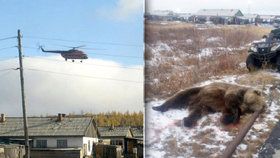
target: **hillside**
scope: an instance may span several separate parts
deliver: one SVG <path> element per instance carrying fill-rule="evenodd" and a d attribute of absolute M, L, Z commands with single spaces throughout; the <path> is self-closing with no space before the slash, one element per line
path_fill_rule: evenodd
<path fill-rule="evenodd" d="M 280 118 L 280 87 L 278 86 L 280 82 L 280 74 L 267 70 L 249 74 L 245 66 L 245 62 L 247 55 L 247 50 L 250 43 L 261 38 L 263 35 L 268 33 L 271 29 L 252 26 L 205 26 L 176 23 L 148 23 L 146 26 L 146 50 L 145 54 L 146 60 L 146 83 L 145 87 L 146 97 L 146 132 L 148 133 L 146 137 L 146 156 L 151 158 L 158 157 L 215 157 L 220 156 L 226 147 L 236 135 L 238 130 L 249 118 L 250 114 L 242 116 L 239 126 L 230 128 L 220 125 L 219 119 L 222 113 L 217 113 L 205 116 L 201 119 L 196 127 L 192 128 L 185 128 L 181 126 L 181 119 L 189 115 L 187 110 L 173 110 L 163 113 L 153 111 L 150 107 L 160 105 L 168 97 L 178 91 L 187 87 L 205 85 L 215 82 L 223 82 L 241 85 L 261 89 L 266 99 L 267 106 L 265 110 L 257 120 L 247 135 L 234 154 L 234 157 L 257 157 L 259 150 Z"/>

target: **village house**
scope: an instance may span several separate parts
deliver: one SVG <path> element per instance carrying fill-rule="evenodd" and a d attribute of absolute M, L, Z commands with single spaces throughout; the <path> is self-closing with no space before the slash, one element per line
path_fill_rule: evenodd
<path fill-rule="evenodd" d="M 244 14 L 244 18 L 247 19 L 249 20 L 247 21 L 251 24 L 256 23 L 259 21 L 260 17 L 260 15 L 256 14 Z"/>
<path fill-rule="evenodd" d="M 143 126 L 134 126 L 136 127 L 131 127 L 131 133 L 132 131 L 133 138 L 142 139 L 143 141 Z"/>
<path fill-rule="evenodd" d="M 135 155 L 140 158 L 143 157 L 143 126 L 133 126 L 130 128 L 133 136 L 133 138 L 125 138 L 124 145 L 124 155 L 128 157 L 133 157 Z"/>
<path fill-rule="evenodd" d="M 240 22 L 239 17 L 242 17 L 243 15 L 243 14 L 240 10 L 236 9 L 201 9 L 195 14 L 194 15 L 193 22 L 198 23 L 204 23 L 208 21 L 210 21 L 214 23 L 215 24 L 239 24 Z"/>
<path fill-rule="evenodd" d="M 276 17 L 275 15 L 260 15 L 259 17 L 259 21 L 260 23 L 269 24 L 273 24 L 274 21 Z"/>
<path fill-rule="evenodd" d="M 100 135 L 100 139 L 106 144 L 114 145 L 118 145 L 122 146 L 123 149 L 124 147 L 124 139 L 127 138 L 132 138 L 133 136 L 132 131 L 131 133 L 130 127 L 119 126 L 113 127 L 115 126 L 104 126 L 102 127 L 98 127 L 98 130 Z"/>
<path fill-rule="evenodd" d="M 130 127 L 116 126 L 118 127 L 110 126 L 107 126 L 103 127 L 98 127 L 98 130 L 100 134 L 100 138 L 103 142 L 104 144 L 121 146 L 122 154 L 126 157 L 135 157 L 142 158 L 143 156 L 143 127 Z"/>
<path fill-rule="evenodd" d="M 185 22 L 189 22 L 189 20 L 192 15 L 191 13 L 176 13 L 177 20 L 180 21 Z"/>
<path fill-rule="evenodd" d="M 31 157 L 34 158 L 51 157 L 55 158 L 58 157 L 79 158 L 84 156 L 88 156 L 92 155 L 93 145 L 98 142 L 98 133 L 95 121 L 92 117 L 71 117 L 64 114 L 58 114 L 58 117 L 28 117 L 28 131 L 30 140 L 31 152 Z M 23 118 L 19 117 L 6 117 L 2 113 L 0 120 L 0 142 L 24 144 Z"/>
<path fill-rule="evenodd" d="M 177 17 L 173 11 L 165 10 L 155 10 L 157 11 L 146 12 L 145 15 L 145 19 L 155 21 L 172 21 L 177 19 Z"/>

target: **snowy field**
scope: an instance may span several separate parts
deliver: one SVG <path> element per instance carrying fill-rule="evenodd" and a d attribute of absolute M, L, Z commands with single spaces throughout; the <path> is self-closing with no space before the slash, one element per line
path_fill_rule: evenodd
<path fill-rule="evenodd" d="M 146 136 L 145 140 L 146 152 L 146 157 L 151 158 L 158 158 L 162 157 L 173 158 L 190 158 L 219 157 L 227 146 L 235 137 L 239 129 L 249 120 L 250 114 L 242 116 L 240 122 L 237 126 L 223 126 L 220 122 L 221 113 L 216 113 L 205 116 L 198 122 L 197 126 L 190 128 L 186 128 L 182 126 L 181 120 L 189 114 L 188 110 L 171 110 L 163 113 L 152 110 L 152 106 L 158 106 L 162 104 L 166 98 L 185 88 L 195 86 L 201 86 L 216 82 L 223 82 L 261 89 L 267 101 L 267 106 L 264 112 L 262 113 L 235 152 L 233 157 L 258 157 L 258 151 L 269 135 L 271 131 L 279 119 L 280 113 L 280 86 L 280 75 L 275 72 L 261 72 L 249 74 L 245 62 L 248 55 L 247 51 L 251 43 L 262 38 L 263 35 L 270 32 L 270 28 L 250 26 L 211 26 L 207 27 L 195 25 L 167 22 L 163 24 L 153 23 L 146 24 L 146 43 L 145 58 L 146 70 L 145 74 L 146 112 Z"/>
<path fill-rule="evenodd" d="M 237 127 L 226 127 L 221 125 L 220 122 L 221 113 L 211 114 L 203 117 L 194 128 L 186 128 L 182 126 L 181 121 L 184 117 L 188 116 L 188 110 L 171 110 L 163 113 L 152 110 L 152 106 L 158 106 L 165 101 L 155 101 L 147 104 L 146 109 L 146 157 L 150 158 L 171 157 L 176 157 L 180 158 L 187 157 L 189 158 L 194 157 L 216 157 L 220 156 L 226 147 L 235 137 L 238 130 L 242 125 L 251 115 L 242 116 L 240 125 Z M 279 98 L 280 92 L 280 87 L 274 85 L 280 81 L 280 75 L 276 73 L 262 72 L 253 75 L 231 76 L 224 76 L 217 79 L 211 79 L 195 86 L 206 85 L 215 82 L 223 82 L 242 85 L 251 78 L 257 79 L 250 82 L 250 84 L 247 83 L 243 86 L 247 86 L 262 89 L 267 100 L 267 107 L 265 111 L 257 120 L 250 131 L 248 133 L 244 140 L 238 147 L 235 153 L 235 157 L 257 157 L 257 153 L 262 144 L 267 138 L 273 127 L 279 120 L 280 108 Z M 270 80 L 271 84 L 261 85 L 257 85 L 257 83 L 262 82 L 261 79 L 263 75 Z"/>

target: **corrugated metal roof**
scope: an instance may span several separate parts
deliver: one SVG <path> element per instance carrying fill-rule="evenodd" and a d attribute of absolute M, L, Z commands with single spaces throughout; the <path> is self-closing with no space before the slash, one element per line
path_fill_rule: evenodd
<path fill-rule="evenodd" d="M 101 137 L 125 137 L 127 136 L 129 131 L 130 131 L 130 127 L 126 127 L 120 126 L 114 127 L 112 128 L 111 126 L 107 126 L 105 127 L 98 127 L 98 131 L 99 131 Z"/>
<path fill-rule="evenodd" d="M 29 136 L 84 136 L 87 129 L 93 119 L 90 117 L 72 117 L 74 118 L 69 117 L 63 118 L 63 121 L 59 122 L 57 122 L 57 118 L 55 117 L 30 117 L 32 118 L 28 118 L 28 127 Z M 4 123 L 0 123 L 0 137 L 11 137 L 24 136 L 23 125 L 23 119 L 18 117 L 7 117 L 5 122 Z"/>
<path fill-rule="evenodd" d="M 132 127 L 131 130 L 134 137 L 143 137 L 143 128 L 137 127 Z"/>
<path fill-rule="evenodd" d="M 236 16 L 240 10 L 236 9 L 201 9 L 203 10 L 199 10 L 195 15 L 202 16 L 224 16 L 228 17 L 232 16 Z"/>

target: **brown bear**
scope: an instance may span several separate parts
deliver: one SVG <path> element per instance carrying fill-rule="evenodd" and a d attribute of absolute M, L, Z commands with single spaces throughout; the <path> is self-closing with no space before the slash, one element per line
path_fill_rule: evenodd
<path fill-rule="evenodd" d="M 209 113 L 218 112 L 222 112 L 223 115 L 221 119 L 222 123 L 226 125 L 232 123 L 238 123 L 240 116 L 245 113 L 249 113 L 254 112 L 260 110 L 265 106 L 265 102 L 261 92 L 252 88 L 245 87 L 237 85 L 217 82 L 219 83 L 213 83 L 205 86 L 199 87 L 189 88 L 181 91 L 177 93 L 173 96 L 168 99 L 160 106 L 152 107 L 154 110 L 164 112 L 170 109 L 177 109 L 189 107 L 188 108 L 190 112 L 189 116 L 183 119 L 183 125 L 187 127 L 193 127 L 202 116 Z"/>

